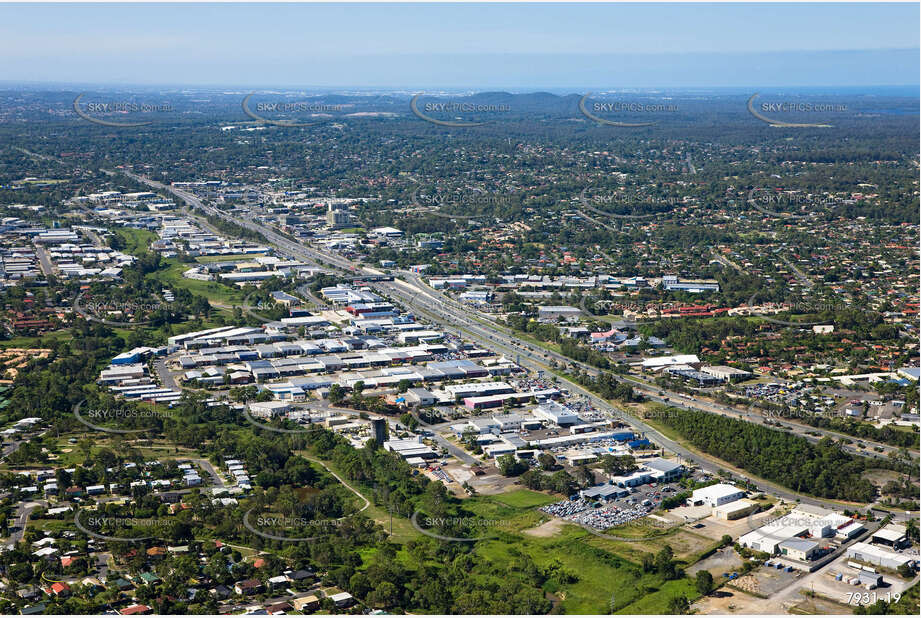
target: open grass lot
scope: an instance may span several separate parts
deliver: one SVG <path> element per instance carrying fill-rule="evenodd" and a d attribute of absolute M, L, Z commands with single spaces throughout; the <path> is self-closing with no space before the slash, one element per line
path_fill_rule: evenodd
<path fill-rule="evenodd" d="M 561 609 L 568 614 L 608 614 L 612 608 L 616 610 L 624 609 L 625 613 L 665 613 L 666 604 L 675 594 L 686 594 L 691 601 L 697 596 L 690 581 L 663 582 L 656 574 L 643 574 L 637 565 L 593 545 L 589 540 L 592 536 L 577 526 L 565 525 L 559 534 L 551 538 L 515 537 L 514 542 L 509 539 L 480 541 L 473 552 L 497 564 L 512 562 L 518 552 L 529 555 L 539 567 L 546 567 L 558 561 L 565 571 L 576 576 L 577 582 L 561 584 L 551 578 L 545 586 L 548 592 L 561 599 Z M 634 607 L 640 601 L 644 605 Z"/>
<path fill-rule="evenodd" d="M 667 545 L 672 548 L 676 559 L 683 561 L 688 565 L 693 564 L 701 554 L 717 544 L 717 542 L 693 533 L 683 529 L 677 529 L 668 534 L 645 539 L 639 536 L 637 542 L 625 541 L 616 541 L 589 534 L 586 542 L 606 551 L 630 560 L 639 560 L 638 556 L 642 553 L 656 553 Z"/>
<path fill-rule="evenodd" d="M 665 582 L 656 574 L 643 574 L 638 566 L 641 552 L 657 552 L 667 544 L 671 545 L 678 559 L 696 560 L 698 555 L 713 544 L 710 540 L 682 531 L 655 539 L 634 543 L 622 543 L 600 538 L 573 524 L 562 524 L 556 533 L 546 536 L 523 534 L 524 530 L 533 529 L 551 518 L 537 510 L 537 506 L 558 500 L 553 496 L 527 490 L 516 490 L 509 493 L 476 497 L 464 501 L 464 508 L 482 518 L 496 522 L 491 537 L 475 544 L 474 552 L 484 558 L 499 564 L 511 562 L 519 552 L 530 556 L 539 567 L 546 567 L 558 561 L 565 571 L 576 576 L 577 582 L 562 584 L 551 578 L 545 586 L 547 592 L 559 598 L 564 613 L 587 614 L 608 614 L 612 608 L 628 613 L 665 613 L 669 599 L 683 593 L 692 601 L 698 596 L 689 580 Z"/>
<path fill-rule="evenodd" d="M 151 275 L 167 287 L 183 288 L 193 293 L 204 297 L 211 301 L 227 305 L 236 305 L 241 306 L 245 295 L 240 289 L 230 287 L 214 281 L 202 281 L 184 278 L 181 274 L 193 266 L 192 265 L 174 260 L 166 260 L 167 267 Z"/>
<path fill-rule="evenodd" d="M 71 339 L 72 335 L 69 329 L 61 329 L 61 330 L 49 332 L 41 335 L 32 337 L 22 336 L 0 341 L 0 348 L 55 348 L 56 344 L 64 340 Z"/>
<path fill-rule="evenodd" d="M 151 231 L 138 229 L 119 227 L 112 230 L 125 241 L 126 245 L 124 252 L 133 255 L 139 255 L 148 251 L 150 243 L 157 239 L 157 234 Z"/>
<path fill-rule="evenodd" d="M 684 595 L 691 601 L 699 595 L 693 582 L 687 579 L 669 581 L 657 588 L 647 588 L 644 594 L 637 600 L 624 607 L 616 610 L 614 614 L 663 614 L 668 612 L 669 601 L 674 597 Z M 614 607 L 618 606 L 616 597 Z"/>
<path fill-rule="evenodd" d="M 539 492 L 526 489 L 520 489 L 513 491 L 493 496 L 493 500 L 509 507 L 524 508 L 533 508 L 538 507 L 558 501 L 559 498 Z"/>

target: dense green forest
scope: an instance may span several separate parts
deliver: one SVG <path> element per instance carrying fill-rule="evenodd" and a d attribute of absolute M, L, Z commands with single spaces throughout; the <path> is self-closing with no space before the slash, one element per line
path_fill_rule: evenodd
<path fill-rule="evenodd" d="M 670 408 L 661 416 L 662 422 L 678 432 L 693 445 L 705 452 L 753 474 L 798 492 L 825 498 L 867 503 L 875 498 L 876 490 L 868 480 L 861 478 L 861 473 L 870 468 L 897 467 L 893 462 L 882 460 L 871 460 L 845 453 L 835 441 L 825 437 L 815 445 L 804 438 L 744 421 L 700 411 Z"/>

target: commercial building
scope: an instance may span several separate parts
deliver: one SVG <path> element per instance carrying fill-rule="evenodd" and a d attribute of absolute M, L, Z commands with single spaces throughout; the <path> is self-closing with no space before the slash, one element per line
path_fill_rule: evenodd
<path fill-rule="evenodd" d="M 723 381 L 730 382 L 736 380 L 742 380 L 747 379 L 752 376 L 752 373 L 747 371 L 727 366 L 704 366 L 700 371 Z"/>
<path fill-rule="evenodd" d="M 560 319 L 567 321 L 573 321 L 577 320 L 583 314 L 579 308 L 570 306 L 542 306 L 538 308 L 538 319 L 541 321 L 550 321 Z"/>
<path fill-rule="evenodd" d="M 711 507 L 717 507 L 725 504 L 730 503 L 745 497 L 745 491 L 729 484 L 720 483 L 694 490 L 689 501 L 693 506 L 702 505 L 707 505 Z"/>
<path fill-rule="evenodd" d="M 912 556 L 898 553 L 886 548 L 873 545 L 863 542 L 859 542 L 848 547 L 846 555 L 848 559 L 852 559 L 865 563 L 893 569 L 897 569 L 904 564 L 909 564 L 918 560 L 917 556 Z"/>
<path fill-rule="evenodd" d="M 567 407 L 555 401 L 550 400 L 543 403 L 536 407 L 532 412 L 534 416 L 540 419 L 548 421 L 562 427 L 573 425 L 580 422 L 579 417 Z"/>
<path fill-rule="evenodd" d="M 871 542 L 878 545 L 882 545 L 897 549 L 902 548 L 908 545 L 907 530 L 905 526 L 890 523 L 890 524 L 873 533 L 871 538 Z"/>
<path fill-rule="evenodd" d="M 678 355 L 661 357 L 647 358 L 642 361 L 642 368 L 645 370 L 657 371 L 669 366 L 680 365 L 691 365 L 689 366 L 699 365 L 700 361 L 696 354 L 687 354 L 685 355 Z"/>
<path fill-rule="evenodd" d="M 713 507 L 712 514 L 715 518 L 726 521 L 730 521 L 742 518 L 753 512 L 757 507 L 757 503 L 746 498 L 743 498 L 732 502 Z"/>
<path fill-rule="evenodd" d="M 671 482 L 680 478 L 684 475 L 685 469 L 683 465 L 677 462 L 660 458 L 655 458 L 644 462 L 643 466 L 649 470 L 652 478 L 658 482 Z"/>
<path fill-rule="evenodd" d="M 805 562 L 813 560 L 820 550 L 818 543 L 810 540 L 795 537 L 785 540 L 779 544 L 780 553 L 793 559 Z"/>
<path fill-rule="evenodd" d="M 587 500 L 607 501 L 629 495 L 629 491 L 615 485 L 604 484 L 581 490 L 580 489 L 579 496 Z"/>
<path fill-rule="evenodd" d="M 284 415 L 292 409 L 291 405 L 283 401 L 267 401 L 265 402 L 254 402 L 249 404 L 249 411 L 255 416 L 263 418 L 271 418 Z"/>

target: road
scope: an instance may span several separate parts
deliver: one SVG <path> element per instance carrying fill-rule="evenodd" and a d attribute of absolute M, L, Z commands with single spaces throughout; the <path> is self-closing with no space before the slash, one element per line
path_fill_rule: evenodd
<path fill-rule="evenodd" d="M 49 504 L 46 500 L 22 502 L 17 505 L 13 526 L 18 529 L 10 535 L 8 543 L 14 545 L 18 544 L 24 536 L 29 517 L 32 512 L 40 508 L 48 508 Z"/>
<path fill-rule="evenodd" d="M 155 361 L 154 368 L 160 379 L 161 385 L 163 388 L 167 388 L 175 390 L 181 390 L 174 377 L 166 366 L 166 360 L 161 358 Z"/>
<path fill-rule="evenodd" d="M 43 247 L 36 244 L 35 247 L 35 251 L 39 261 L 42 272 L 47 277 L 55 274 L 55 270 L 53 265 L 51 262 L 46 249 Z"/>
<path fill-rule="evenodd" d="M 799 282 L 808 290 L 815 286 L 814 282 L 784 255 L 779 255 L 781 261 L 792 271 Z"/>
<path fill-rule="evenodd" d="M 414 283 L 395 278 L 393 282 L 377 282 L 371 286 L 390 295 L 434 322 L 466 333 L 468 337 L 480 344 L 516 358 L 521 365 L 532 370 L 553 373 L 544 360 L 552 358 L 566 366 L 573 366 L 594 375 L 599 373 L 597 369 L 556 353 L 516 339 L 509 329 L 495 324 L 485 318 L 471 319 L 472 310 L 428 287 L 417 274 L 404 271 L 400 274 Z M 351 275 L 381 275 L 381 271 L 363 266 L 336 254 L 323 252 L 291 241 L 271 229 L 248 220 L 238 219 L 227 213 L 206 205 L 195 195 L 126 171 L 128 176 L 144 184 L 173 194 L 193 207 L 259 233 L 282 252 L 296 258 L 328 264 Z M 726 467 L 726 463 L 708 455 L 694 453 L 664 436 L 644 422 L 617 408 L 575 383 L 560 377 L 560 381 L 572 392 L 583 396 L 611 417 L 622 421 L 669 449 L 688 462 L 692 462 L 707 472 L 714 473 Z M 840 503 L 817 499 L 738 473 L 756 485 L 768 487 L 772 493 L 782 498 L 834 509 L 840 508 Z M 644 392 L 651 400 L 674 405 L 672 398 L 680 399 L 677 393 L 671 393 L 629 377 L 615 375 L 615 380 L 627 382 Z M 712 412 L 720 405 L 686 398 L 680 405 Z M 744 416 L 753 416 L 750 412 L 737 410 L 723 405 L 721 413 L 734 413 Z M 808 439 L 817 440 L 814 436 L 802 436 Z M 808 428 L 819 433 L 823 430 Z M 663 392 L 662 396 L 653 393 Z"/>

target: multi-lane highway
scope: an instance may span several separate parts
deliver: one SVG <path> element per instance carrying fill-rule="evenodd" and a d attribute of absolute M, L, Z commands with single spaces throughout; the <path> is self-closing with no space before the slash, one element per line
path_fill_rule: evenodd
<path fill-rule="evenodd" d="M 468 338 L 511 357 L 529 369 L 553 373 L 549 363 L 551 359 L 565 366 L 572 366 L 594 375 L 598 373 L 597 369 L 536 345 L 521 341 L 508 328 L 498 325 L 483 315 L 471 318 L 472 310 L 426 285 L 416 273 L 402 272 L 401 277 L 390 281 L 373 282 L 372 286 L 434 322 L 464 333 Z M 195 195 L 126 171 L 128 176 L 141 183 L 173 194 L 190 206 L 259 233 L 282 253 L 309 263 L 321 264 L 352 276 L 381 275 L 381 271 L 363 266 L 334 253 L 326 252 L 292 241 L 272 229 L 248 220 L 241 219 L 204 203 Z M 599 409 L 623 421 L 686 460 L 712 473 L 727 467 L 726 463 L 707 455 L 691 451 L 666 437 L 639 419 L 615 407 L 577 384 L 559 375 L 558 380 L 573 393 L 587 398 Z M 657 388 L 634 378 L 614 374 L 615 379 L 628 382 L 653 401 L 753 420 L 762 420 L 761 415 L 695 398 L 689 398 Z M 803 495 L 759 479 L 749 479 L 786 500 L 795 500 L 831 508 L 840 508 L 840 504 Z M 788 422 L 785 427 L 813 441 L 820 439 L 804 433 L 809 431 L 839 439 L 846 436 Z M 893 448 L 863 440 L 868 444 L 882 448 L 885 455 Z M 857 452 L 852 446 L 844 449 Z M 859 454 L 876 456 L 870 453 Z"/>

